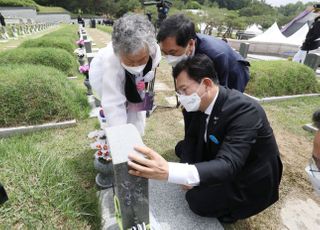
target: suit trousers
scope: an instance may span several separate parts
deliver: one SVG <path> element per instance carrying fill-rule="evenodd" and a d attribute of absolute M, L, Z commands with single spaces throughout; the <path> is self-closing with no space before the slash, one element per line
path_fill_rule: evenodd
<path fill-rule="evenodd" d="M 230 194 L 230 188 L 228 189 L 229 186 L 226 184 L 218 184 L 220 185 L 208 186 L 197 186 L 190 190 L 186 194 L 186 199 L 188 203 L 190 208 L 195 214 L 206 217 L 219 217 L 227 215 L 230 216 L 232 211 L 230 207 L 234 206 L 230 204 L 230 198 L 229 200 Z"/>

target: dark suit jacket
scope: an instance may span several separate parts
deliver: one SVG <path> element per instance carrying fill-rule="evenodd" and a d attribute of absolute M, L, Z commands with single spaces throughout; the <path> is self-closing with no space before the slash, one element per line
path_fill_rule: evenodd
<path fill-rule="evenodd" d="M 279 152 L 272 128 L 270 126 L 263 108 L 253 100 L 237 91 L 224 88 L 220 86 L 218 97 L 211 113 L 207 130 L 207 143 L 204 142 L 204 129 L 199 126 L 202 112 L 189 112 L 184 111 L 185 127 L 185 138 L 176 145 L 176 154 L 180 157 L 181 162 L 195 164 L 200 176 L 200 186 L 212 186 L 224 184 L 227 188 L 226 195 L 228 196 L 230 209 L 233 210 L 232 215 L 238 218 L 245 218 L 259 212 L 272 204 L 278 200 L 278 193 L 279 185 L 282 173 L 282 164 L 279 156 Z M 214 136 L 216 140 L 211 137 Z"/>
<path fill-rule="evenodd" d="M 196 49 L 195 54 L 204 54 L 208 56 L 213 62 L 215 66 L 219 80 L 220 85 L 226 86 L 231 89 L 236 89 L 243 93 L 249 80 L 249 73 L 248 66 L 250 66 L 249 62 L 244 59 L 241 55 L 236 52 L 225 42 L 212 36 L 201 34 L 197 34 L 196 39 Z"/>

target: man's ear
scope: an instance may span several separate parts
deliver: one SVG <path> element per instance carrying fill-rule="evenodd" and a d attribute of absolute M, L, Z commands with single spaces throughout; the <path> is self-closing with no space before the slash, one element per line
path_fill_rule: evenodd
<path fill-rule="evenodd" d="M 213 85 L 213 81 L 209 78 L 204 78 L 203 81 L 203 83 L 206 87 L 207 89 L 207 87 L 211 88 Z"/>

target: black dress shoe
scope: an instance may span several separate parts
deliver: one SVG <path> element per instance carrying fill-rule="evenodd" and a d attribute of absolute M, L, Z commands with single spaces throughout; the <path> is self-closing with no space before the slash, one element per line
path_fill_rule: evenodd
<path fill-rule="evenodd" d="M 226 215 L 218 217 L 218 220 L 222 223 L 228 224 L 232 224 L 236 222 L 238 219 L 235 218 L 229 215 Z"/>

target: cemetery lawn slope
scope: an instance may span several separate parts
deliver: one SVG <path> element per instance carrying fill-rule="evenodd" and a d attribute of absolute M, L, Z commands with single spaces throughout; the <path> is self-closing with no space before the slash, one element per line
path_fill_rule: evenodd
<path fill-rule="evenodd" d="M 53 68 L 36 65 L 15 65 L 11 65 L 1 66 L 0 77 L 0 99 L 1 103 L 0 118 L 0 127 L 7 127 L 40 124 L 48 122 L 71 120 L 76 119 L 86 118 L 89 110 L 84 90 L 81 90 L 75 86 L 73 82 L 69 81 L 63 73 Z"/>
<path fill-rule="evenodd" d="M 100 217 L 94 179 L 96 174 L 93 165 L 93 152 L 89 147 L 90 140 L 87 139 L 86 134 L 91 131 L 95 124 L 95 120 L 81 120 L 76 127 L 43 131 L 32 134 L 12 137 L 4 139 L 0 139 L 0 156 L 1 182 L 7 191 L 10 200 L 0 207 L 0 229 L 100 229 Z"/>
<path fill-rule="evenodd" d="M 246 89 L 246 93 L 254 96 L 261 97 L 292 95 L 301 94 L 316 93 L 320 93 L 320 84 L 317 82 L 314 71 L 310 68 L 306 66 L 299 63 L 286 61 L 252 61 L 250 71 L 250 80 Z"/>

